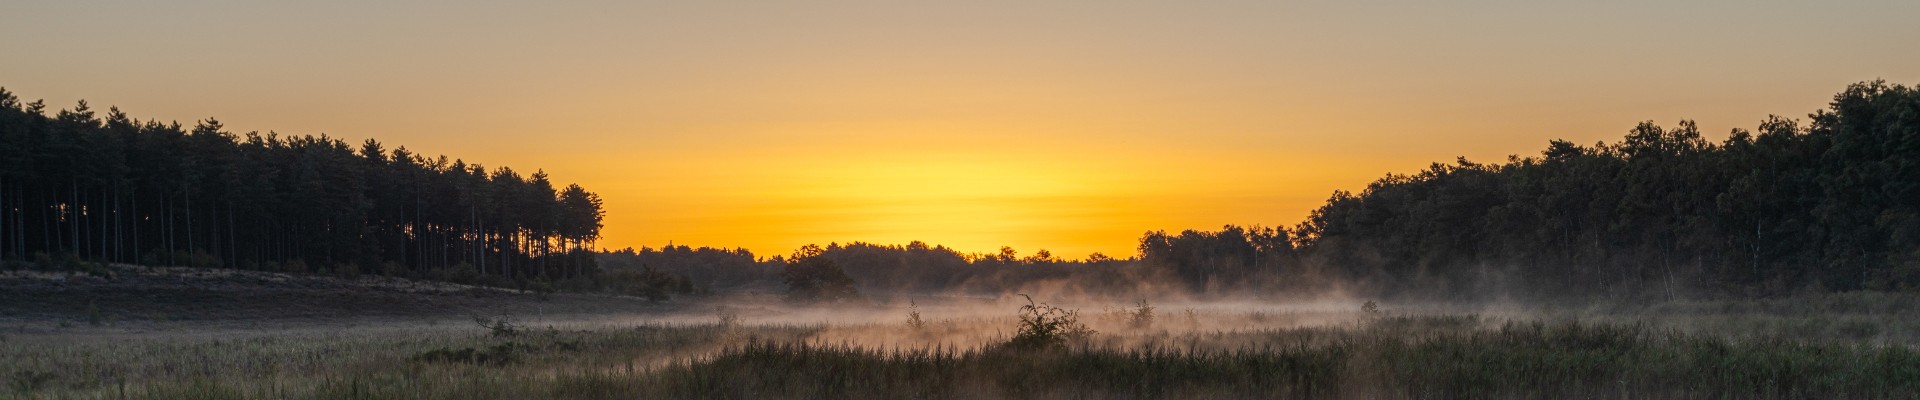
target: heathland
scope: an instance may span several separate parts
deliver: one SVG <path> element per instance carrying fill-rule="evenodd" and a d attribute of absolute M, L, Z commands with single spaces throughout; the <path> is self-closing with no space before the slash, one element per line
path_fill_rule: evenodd
<path fill-rule="evenodd" d="M 834 307 L 799 306 L 773 295 L 647 301 L 642 298 L 539 293 L 373 278 L 289 277 L 266 273 L 110 267 L 124 286 L 152 286 L 157 304 L 104 300 L 73 308 L 10 310 L 0 340 L 1 398 L 310 399 L 363 398 L 1202 398 L 1293 397 L 1342 398 L 1695 398 L 1906 398 L 1920 392 L 1920 296 L 1870 292 L 1804 295 L 1770 300 L 1603 304 L 1572 308 L 1493 303 L 1398 303 L 1329 298 L 1307 303 L 1248 300 L 1030 303 L 1025 297 L 908 297 L 896 302 L 845 303 Z M 9 285 L 87 286 L 40 275 L 11 274 Z M 54 301 L 106 296 L 103 289 L 37 292 Z M 259 302 L 205 302 L 244 292 Z"/>
<path fill-rule="evenodd" d="M 1712 142 L 1688 120 L 1673 128 L 1640 122 L 1620 142 L 1585 145 L 1553 140 L 1541 154 L 1488 164 L 1458 159 L 1411 174 L 1390 174 L 1357 193 L 1338 192 L 1297 226 L 1145 232 L 1134 255 L 1062 257 L 1043 250 L 971 254 L 932 244 L 829 243 L 772 256 L 715 248 L 595 249 L 602 217 L 598 196 L 575 184 L 558 190 L 547 176 L 416 154 L 369 140 L 356 147 L 329 137 L 232 134 L 211 118 L 185 130 L 178 123 L 138 122 L 115 109 L 101 119 L 85 103 L 54 113 L 0 91 L 0 398 L 1345 398 L 1914 398 L 1920 392 L 1920 151 L 1920 90 L 1868 81 L 1850 86 L 1804 121 L 1776 116 Z"/>

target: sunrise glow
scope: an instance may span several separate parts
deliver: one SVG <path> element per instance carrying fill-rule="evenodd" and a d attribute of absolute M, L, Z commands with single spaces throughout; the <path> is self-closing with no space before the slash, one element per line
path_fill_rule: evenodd
<path fill-rule="evenodd" d="M 372 137 L 422 153 L 456 155 L 470 162 L 545 170 L 561 182 L 577 182 L 607 199 L 603 248 L 689 244 L 783 254 L 804 243 L 926 241 L 972 252 L 1046 249 L 1076 259 L 1093 251 L 1130 256 L 1144 230 L 1214 229 L 1224 224 L 1293 225 L 1335 189 L 1358 190 L 1373 178 L 1463 156 L 1488 161 L 1535 154 L 1549 139 L 1616 140 L 1636 121 L 1696 119 L 1715 140 L 1773 114 L 1800 116 L 1845 83 L 1875 79 L 1920 80 L 1920 55 L 1882 50 L 1920 43 L 1920 32 L 1900 17 L 1918 12 L 1909 2 L 1859 2 L 1848 7 L 1773 1 L 1746 7 L 1665 6 L 1656 14 L 1632 4 L 1371 4 L 1251 1 L 1228 8 L 1153 2 L 843 2 L 761 5 L 692 2 L 427 5 L 348 1 L 299 4 L 12 2 L 0 6 L 7 61 L 0 66 L 0 84 L 64 108 L 82 97 L 138 115 L 189 122 L 215 116 L 236 132 L 324 133 L 356 142 Z"/>

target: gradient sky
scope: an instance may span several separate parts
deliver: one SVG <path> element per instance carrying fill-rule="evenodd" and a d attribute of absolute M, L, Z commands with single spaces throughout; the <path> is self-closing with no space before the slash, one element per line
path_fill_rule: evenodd
<path fill-rule="evenodd" d="M 1585 143 L 1616 140 L 1638 121 L 1694 119 L 1716 140 L 1773 114 L 1803 118 L 1850 82 L 1877 79 L 1920 84 L 1920 1 L 1304 1 L 829 1 L 755 2 L 721 1 L 165 1 L 7 0 L 0 3 L 0 87 L 63 109 L 80 99 L 162 121 L 217 117 L 237 132 L 324 133 L 356 142 L 372 137 L 393 146 L 524 171 L 546 169 L 558 182 L 578 182 L 606 198 L 605 248 L 678 244 L 749 248 L 762 255 L 783 254 L 805 243 L 924 241 L 982 253 L 1009 244 L 1025 254 L 1041 247 L 1074 259 L 1095 251 L 1125 257 L 1145 230 L 1211 229 L 1227 223 L 1292 226 L 1336 189 L 1358 189 L 1386 172 L 1409 172 L 1460 156 L 1492 162 L 1511 154 L 1534 155 L 1555 137 Z"/>

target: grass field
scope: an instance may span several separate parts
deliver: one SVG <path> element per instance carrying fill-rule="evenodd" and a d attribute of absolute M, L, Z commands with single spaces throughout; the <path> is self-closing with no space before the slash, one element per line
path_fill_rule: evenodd
<path fill-rule="evenodd" d="M 1 398 L 317 399 L 724 398 L 1225 398 L 1270 397 L 1379 398 L 1913 398 L 1920 395 L 1920 325 L 1909 295 L 1853 293 L 1771 301 L 1697 302 L 1571 310 L 1511 307 L 1383 306 L 1377 313 L 1331 304 L 1192 303 L 1159 305 L 1144 313 L 1138 304 L 1080 305 L 1078 320 L 1095 333 L 1054 346 L 1008 346 L 1020 325 L 1018 301 L 983 301 L 821 309 L 685 306 L 683 312 L 550 321 L 490 318 L 446 318 L 431 322 L 245 329 L 228 327 L 131 330 L 85 326 L 8 333 L 0 341 Z M 909 312 L 921 314 L 920 324 L 908 324 Z"/>

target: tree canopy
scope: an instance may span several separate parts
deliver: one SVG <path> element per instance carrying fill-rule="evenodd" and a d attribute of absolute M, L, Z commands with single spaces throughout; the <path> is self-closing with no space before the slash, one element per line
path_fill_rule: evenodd
<path fill-rule="evenodd" d="M 211 117 L 188 128 L 176 123 L 138 121 L 113 107 L 102 117 L 86 101 L 48 116 L 42 101 L 24 102 L 0 88 L 0 248 L 8 260 L 71 258 L 89 261 L 351 274 L 366 273 L 411 276 L 462 276 L 476 280 L 557 280 L 593 274 L 596 266 L 589 250 L 599 235 L 603 214 L 600 197 L 575 184 L 558 189 L 543 171 L 525 175 L 508 167 L 489 168 L 444 156 L 431 157 L 369 139 L 357 146 L 325 135 L 233 134 Z"/>
<path fill-rule="evenodd" d="M 1297 247 L 1310 263 L 1333 266 L 1348 277 L 1386 292 L 1587 294 L 1674 296 L 1685 293 L 1768 295 L 1800 290 L 1917 290 L 1920 286 L 1920 95 L 1910 87 L 1878 81 L 1853 84 L 1805 121 L 1774 116 L 1760 123 L 1755 132 L 1736 128 L 1721 142 L 1708 141 L 1691 120 L 1666 128 L 1647 121 L 1634 126 L 1620 142 L 1585 146 L 1553 140 L 1539 157 L 1511 157 L 1503 164 L 1482 164 L 1461 159 L 1409 175 L 1389 174 L 1357 194 L 1338 192 L 1293 230 Z"/>

